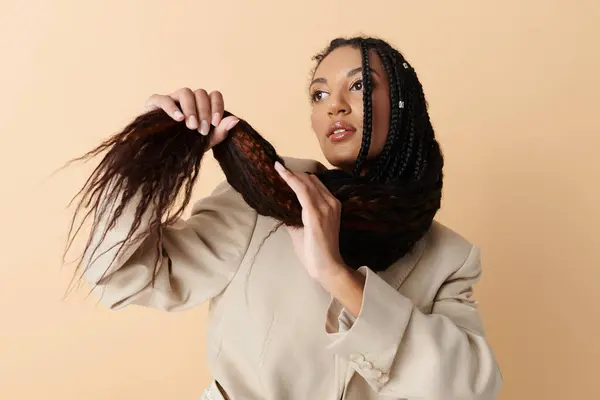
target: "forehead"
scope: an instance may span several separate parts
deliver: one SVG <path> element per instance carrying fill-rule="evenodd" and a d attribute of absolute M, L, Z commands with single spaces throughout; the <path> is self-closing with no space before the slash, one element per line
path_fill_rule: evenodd
<path fill-rule="evenodd" d="M 362 64 L 362 58 L 360 49 L 350 46 L 344 46 L 334 50 L 322 60 L 320 64 L 315 71 L 315 77 L 324 77 L 334 75 L 339 73 L 344 74 L 348 71 L 361 66 Z M 369 50 L 369 61 L 371 68 L 380 73 L 385 71 L 378 55 L 375 50 Z"/>

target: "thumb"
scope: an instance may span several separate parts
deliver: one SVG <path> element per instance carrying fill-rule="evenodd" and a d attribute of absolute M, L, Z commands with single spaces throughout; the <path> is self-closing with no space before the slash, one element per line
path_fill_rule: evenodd
<path fill-rule="evenodd" d="M 209 148 L 211 148 L 222 142 L 226 138 L 232 128 L 236 126 L 239 121 L 239 119 L 234 116 L 229 116 L 223 119 L 222 119 L 220 123 L 214 129 L 210 137 L 209 142 Z"/>

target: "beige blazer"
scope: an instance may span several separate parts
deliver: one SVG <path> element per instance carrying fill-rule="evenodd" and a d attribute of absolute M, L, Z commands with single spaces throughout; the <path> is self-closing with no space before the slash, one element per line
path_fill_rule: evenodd
<path fill-rule="evenodd" d="M 203 398 L 290 400 L 459 399 L 495 399 L 501 386 L 502 378 L 472 297 L 473 286 L 481 277 L 480 251 L 458 234 L 437 222 L 409 255 L 399 260 L 384 272 L 374 273 L 367 265 L 360 268 L 366 279 L 362 309 L 356 320 L 308 274 L 297 258 L 286 230 L 276 220 L 257 215 L 227 183 L 221 183 L 211 195 L 194 204 L 191 217 L 167 228 L 162 245 L 168 257 L 163 260 L 154 287 L 150 284 L 155 251 L 147 244 L 132 246 L 107 270 L 115 251 L 111 249 L 91 262 L 87 256 L 85 277 L 103 303 L 112 309 L 120 309 L 132 304 L 172 311 L 188 309 L 208 301 L 210 309 L 207 336 L 207 356 L 214 380 Z M 102 253 L 123 238 L 130 226 L 133 213 L 130 207 L 106 237 L 97 254 Z M 286 158 L 292 170 L 313 171 L 323 166 L 314 161 Z"/>

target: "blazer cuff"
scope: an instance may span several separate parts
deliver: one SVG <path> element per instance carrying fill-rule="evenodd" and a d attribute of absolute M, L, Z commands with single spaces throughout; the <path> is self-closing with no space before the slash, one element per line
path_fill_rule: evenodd
<path fill-rule="evenodd" d="M 361 309 L 358 316 L 354 320 L 350 319 L 351 325 L 346 332 L 343 322 L 340 330 L 344 309 L 336 298 L 332 298 L 327 314 L 326 330 L 332 341 L 327 347 L 328 351 L 347 359 L 356 371 L 368 381 L 374 388 L 379 389 L 389 380 L 389 373 L 410 318 L 414 308 L 412 301 L 398 292 L 374 271 L 363 265 L 357 270 L 366 277 Z"/>

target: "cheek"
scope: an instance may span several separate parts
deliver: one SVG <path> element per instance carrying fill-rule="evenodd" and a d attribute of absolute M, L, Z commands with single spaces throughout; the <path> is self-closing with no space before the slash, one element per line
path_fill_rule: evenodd
<path fill-rule="evenodd" d="M 313 131 L 317 136 L 318 137 L 320 136 L 319 133 L 318 118 L 314 109 L 314 107 L 311 112 L 311 126 Z"/>
<path fill-rule="evenodd" d="M 316 130 L 318 124 L 317 123 L 318 119 L 316 111 L 314 107 L 311 110 L 311 126 Z"/>
<path fill-rule="evenodd" d="M 311 125 L 313 130 L 318 137 L 322 136 L 328 128 L 328 122 L 326 113 L 317 105 L 315 105 L 311 110 Z"/>

